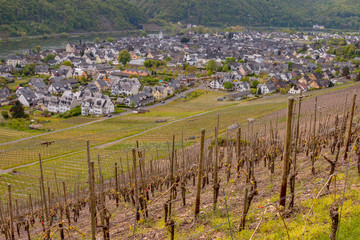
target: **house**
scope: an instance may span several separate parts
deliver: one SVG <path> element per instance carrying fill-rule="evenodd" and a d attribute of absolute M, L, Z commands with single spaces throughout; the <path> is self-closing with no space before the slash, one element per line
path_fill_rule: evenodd
<path fill-rule="evenodd" d="M 304 76 L 301 78 L 299 80 L 300 83 L 307 85 L 312 81 L 309 77 L 305 75 L 306 76 Z"/>
<path fill-rule="evenodd" d="M 334 78 L 330 80 L 335 86 L 335 84 L 338 85 L 344 84 L 348 82 L 345 78 L 341 77 L 343 78 Z"/>
<path fill-rule="evenodd" d="M 77 49 L 76 50 L 76 45 L 74 44 L 68 43 L 66 46 L 66 52 L 71 53 L 75 53 Z"/>
<path fill-rule="evenodd" d="M 110 97 L 106 95 L 102 95 L 101 93 L 97 93 L 87 97 L 82 101 L 81 106 L 81 111 L 82 115 L 86 116 L 89 115 L 106 115 L 111 113 L 114 112 L 115 106 L 113 102 L 111 101 Z"/>
<path fill-rule="evenodd" d="M 60 101 L 58 97 L 54 96 L 49 97 L 46 101 L 47 103 L 47 110 L 50 112 L 58 113 L 59 111 L 59 101 Z"/>
<path fill-rule="evenodd" d="M 50 76 L 51 74 L 49 70 L 49 66 L 44 64 L 40 65 L 36 65 L 35 68 L 35 74 L 40 75 L 48 75 Z"/>
<path fill-rule="evenodd" d="M 100 79 L 96 81 L 95 82 L 96 87 L 100 90 L 98 91 L 104 91 L 108 89 L 109 87 L 108 83 L 104 80 L 102 79 Z"/>
<path fill-rule="evenodd" d="M 223 88 L 223 81 L 219 78 L 215 78 L 217 79 L 212 79 L 214 80 L 210 81 L 209 87 L 210 85 L 210 88 L 215 89 L 219 89 Z"/>
<path fill-rule="evenodd" d="M 309 89 L 306 86 L 306 85 L 299 83 L 301 84 L 295 85 L 290 89 L 288 93 L 291 94 L 299 94 L 302 92 L 300 91 L 305 92 Z"/>
<path fill-rule="evenodd" d="M 63 94 L 59 100 L 59 113 L 63 113 L 71 110 L 77 106 L 81 105 L 80 104 L 76 97 L 74 95 L 71 90 L 66 90 Z"/>
<path fill-rule="evenodd" d="M 74 70 L 73 77 L 78 80 L 80 80 L 85 79 L 85 81 L 88 77 L 85 71 L 84 71 L 80 68 L 75 68 Z"/>
<path fill-rule="evenodd" d="M 265 84 L 258 84 L 257 89 L 257 93 L 259 94 L 263 94 L 263 95 L 272 93 L 276 91 L 276 85 L 274 83 L 270 82 L 266 82 Z"/>
<path fill-rule="evenodd" d="M 138 94 L 141 86 L 141 84 L 137 78 L 133 78 L 127 79 L 129 78 L 123 78 L 125 79 L 118 80 L 114 82 L 111 89 L 112 93 L 112 95 L 128 95 L 126 96 Z"/>
<path fill-rule="evenodd" d="M 248 82 L 244 81 L 235 81 L 234 79 L 233 83 L 233 87 L 235 91 L 241 92 L 245 92 L 250 91 L 250 84 Z"/>
<path fill-rule="evenodd" d="M 10 101 L 9 100 L 10 95 L 10 91 L 8 87 L 6 86 L 1 89 L 0 90 L 0 104 L 6 102 Z"/>
<path fill-rule="evenodd" d="M 132 75 L 143 76 L 147 76 L 151 74 L 149 73 L 151 72 L 142 70 L 134 69 L 126 69 L 122 72 L 124 73 L 130 75 L 128 76 Z"/>
<path fill-rule="evenodd" d="M 145 92 L 143 92 L 133 95 L 127 97 L 124 102 L 127 106 L 132 107 L 138 107 L 145 106 L 154 102 L 155 100 L 151 92 L 147 91 Z"/>
<path fill-rule="evenodd" d="M 2 73 L 1 72 L 0 77 L 2 77 L 8 80 L 14 80 L 15 78 L 16 77 L 9 73 Z"/>
<path fill-rule="evenodd" d="M 97 86 L 95 85 L 97 84 L 91 83 L 89 84 L 88 84 L 85 90 L 86 90 L 92 93 L 96 93 L 100 91 L 99 90 Z"/>
<path fill-rule="evenodd" d="M 164 99 L 172 94 L 171 88 L 170 90 L 169 88 L 162 86 L 157 86 L 152 88 L 151 87 L 151 92 L 155 100 L 158 101 Z"/>
<path fill-rule="evenodd" d="M 17 89 L 16 94 L 18 98 L 22 105 L 26 107 L 30 107 L 36 105 L 38 99 L 34 92 L 29 88 L 25 87 L 21 87 Z"/>
<path fill-rule="evenodd" d="M 39 91 L 39 90 L 43 90 L 47 88 L 47 86 L 44 82 L 44 79 L 42 78 L 31 78 L 29 82 L 29 86 L 30 86 L 36 90 Z"/>
<path fill-rule="evenodd" d="M 316 81 L 311 81 L 309 85 L 310 88 L 320 89 L 321 88 L 325 88 L 329 87 L 330 83 L 330 81 L 328 80 L 314 80 Z"/>
<path fill-rule="evenodd" d="M 60 69 L 55 69 L 55 70 L 51 72 L 51 78 L 54 77 L 61 77 L 59 76 L 66 78 L 72 78 L 73 74 L 73 69 L 69 66 L 62 65 L 58 68 Z"/>
<path fill-rule="evenodd" d="M 7 65 L 9 65 L 15 67 L 18 65 L 24 65 L 23 57 L 22 57 L 19 55 L 10 55 L 9 57 L 8 55 L 7 61 Z"/>
<path fill-rule="evenodd" d="M 55 94 L 59 94 L 63 93 L 67 90 L 71 90 L 72 89 L 71 84 L 68 84 L 68 82 L 64 80 L 62 81 L 58 81 L 51 83 L 49 87 L 48 86 L 48 91 Z"/>
<path fill-rule="evenodd" d="M 226 99 L 230 101 L 237 101 L 245 99 L 253 96 L 253 94 L 249 91 L 243 91 L 241 92 L 233 93 L 227 96 Z"/>
<path fill-rule="evenodd" d="M 276 90 L 277 89 L 281 89 L 286 88 L 290 85 L 288 83 L 284 82 L 279 82 L 275 83 Z"/>

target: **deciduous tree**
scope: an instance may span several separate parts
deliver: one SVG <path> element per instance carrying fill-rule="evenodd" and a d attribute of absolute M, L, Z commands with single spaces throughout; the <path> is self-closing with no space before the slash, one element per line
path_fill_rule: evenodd
<path fill-rule="evenodd" d="M 118 57 L 118 61 L 122 63 L 125 67 L 126 63 L 130 62 L 131 58 L 130 53 L 126 50 L 122 50 L 119 55 Z"/>

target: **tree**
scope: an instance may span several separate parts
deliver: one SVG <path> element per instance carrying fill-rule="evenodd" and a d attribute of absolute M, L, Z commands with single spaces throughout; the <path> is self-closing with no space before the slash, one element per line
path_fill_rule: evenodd
<path fill-rule="evenodd" d="M 259 83 L 259 81 L 258 80 L 254 80 L 252 84 L 253 89 L 254 88 L 258 88 L 257 87 Z"/>
<path fill-rule="evenodd" d="M 316 72 L 322 74 L 322 69 L 323 68 L 319 67 L 313 72 Z"/>
<path fill-rule="evenodd" d="M 191 40 L 190 39 L 189 37 L 184 37 L 186 36 L 182 37 L 180 41 L 182 42 L 180 43 L 187 43 Z"/>
<path fill-rule="evenodd" d="M 349 67 L 347 66 L 345 66 L 342 70 L 342 75 L 344 76 L 348 76 L 350 73 Z"/>
<path fill-rule="evenodd" d="M 206 66 L 206 69 L 211 71 L 214 72 L 217 70 L 217 64 L 215 60 L 211 59 L 212 60 L 209 60 Z"/>
<path fill-rule="evenodd" d="M 222 72 L 229 72 L 231 69 L 229 65 L 228 64 L 224 64 L 222 67 Z"/>
<path fill-rule="evenodd" d="M 47 63 L 49 62 L 47 61 L 54 60 L 55 56 L 54 54 L 48 54 L 48 56 L 47 54 L 43 60 L 46 64 Z"/>
<path fill-rule="evenodd" d="M 153 60 L 149 59 L 145 61 L 144 62 L 144 66 L 147 68 L 151 68 L 153 65 Z"/>
<path fill-rule="evenodd" d="M 259 87 L 257 91 L 257 94 L 260 95 L 262 94 L 261 88 Z"/>
<path fill-rule="evenodd" d="M 292 71 L 293 66 L 293 62 L 289 62 L 288 65 L 288 70 L 291 71 Z"/>
<path fill-rule="evenodd" d="M 225 64 L 227 64 L 231 62 L 236 62 L 236 59 L 233 57 L 228 57 L 227 59 L 226 57 Z"/>
<path fill-rule="evenodd" d="M 357 77 L 353 80 L 357 81 L 360 81 L 360 71 L 357 75 Z"/>
<path fill-rule="evenodd" d="M 18 99 L 12 107 L 11 106 L 10 112 L 12 112 L 12 118 L 27 118 L 27 115 L 25 113 L 24 108 Z"/>
<path fill-rule="evenodd" d="M 37 45 L 39 46 L 35 46 L 35 49 L 37 53 L 40 53 L 41 49 L 41 46 Z"/>
<path fill-rule="evenodd" d="M 114 42 L 116 40 L 114 38 L 108 37 L 106 39 L 107 42 Z"/>
<path fill-rule="evenodd" d="M 72 63 L 70 61 L 66 61 L 62 63 L 62 65 L 69 66 L 69 67 L 73 67 Z"/>
<path fill-rule="evenodd" d="M 126 63 L 130 62 L 131 58 L 130 53 L 126 50 L 122 50 L 119 55 L 118 57 L 118 61 L 122 63 L 125 67 Z"/>
<path fill-rule="evenodd" d="M 234 37 L 234 33 L 233 32 L 229 32 L 227 35 L 228 40 L 229 39 L 232 39 Z"/>
<path fill-rule="evenodd" d="M 188 66 L 186 69 L 187 72 L 191 73 L 195 73 L 197 71 L 197 67 L 192 65 L 193 66 Z"/>
<path fill-rule="evenodd" d="M 30 75 L 34 75 L 35 73 L 35 65 L 33 64 L 29 64 L 31 65 L 26 64 L 24 68 L 22 70 L 22 74 L 26 76 Z"/>
<path fill-rule="evenodd" d="M 94 39 L 95 44 L 96 43 L 100 43 L 101 40 L 97 37 Z"/>
<path fill-rule="evenodd" d="M 141 37 L 146 37 L 147 35 L 146 31 L 143 30 L 140 34 Z"/>
<path fill-rule="evenodd" d="M 225 82 L 224 84 L 224 88 L 228 91 L 232 90 L 233 88 L 233 83 L 231 82 Z"/>
<path fill-rule="evenodd" d="M 4 111 L 1 112 L 1 114 L 4 119 L 8 119 L 9 117 L 9 116 L 8 112 L 4 110 Z"/>

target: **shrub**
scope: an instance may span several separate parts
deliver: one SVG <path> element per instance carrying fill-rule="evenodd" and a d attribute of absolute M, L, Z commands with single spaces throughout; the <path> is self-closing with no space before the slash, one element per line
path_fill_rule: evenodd
<path fill-rule="evenodd" d="M 9 117 L 9 115 L 7 111 L 2 111 L 1 114 L 2 115 L 4 119 L 8 119 Z"/>

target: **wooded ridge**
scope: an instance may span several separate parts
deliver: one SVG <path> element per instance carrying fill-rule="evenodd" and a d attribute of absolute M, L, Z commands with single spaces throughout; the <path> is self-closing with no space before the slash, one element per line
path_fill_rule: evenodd
<path fill-rule="evenodd" d="M 153 20 L 163 20 L 174 22 L 197 24 L 208 26 L 224 26 L 232 25 L 255 26 L 296 27 L 311 27 L 317 24 L 323 25 L 327 28 L 344 29 L 358 29 L 360 25 L 360 5 L 359 1 L 343 0 L 305 0 L 301 1 L 289 0 L 232 0 L 220 1 L 210 0 L 206 1 L 194 0 L 174 1 L 160 0 L 86 0 L 82 1 L 78 0 L 71 1 L 67 0 L 62 1 L 46 0 L 41 1 L 29 0 L 0 0 L 0 33 L 7 34 L 11 37 L 27 35 L 82 31 L 120 30 L 141 28 L 141 23 L 146 23 Z"/>

